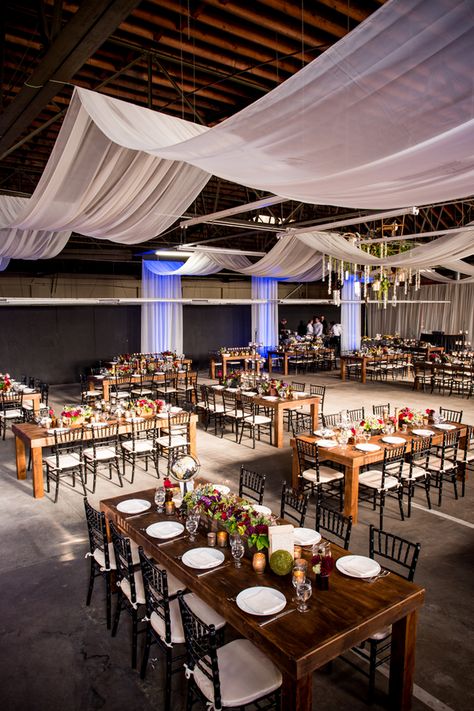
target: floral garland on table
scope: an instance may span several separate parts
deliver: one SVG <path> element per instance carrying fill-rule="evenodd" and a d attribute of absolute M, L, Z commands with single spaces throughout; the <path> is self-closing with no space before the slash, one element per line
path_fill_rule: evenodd
<path fill-rule="evenodd" d="M 163 409 L 165 402 L 161 400 L 152 400 L 148 398 L 141 398 L 130 404 L 128 409 L 134 409 L 138 414 L 145 415 L 151 415 L 160 413 Z"/>
<path fill-rule="evenodd" d="M 255 546 L 259 550 L 269 547 L 268 532 L 268 527 L 274 523 L 274 517 L 264 515 L 254 510 L 251 504 L 247 503 L 234 494 L 223 494 L 211 484 L 197 486 L 193 491 L 187 492 L 183 500 L 187 507 L 196 509 L 202 514 L 212 520 L 223 522 L 229 533 L 236 533 L 247 538 L 249 547 Z"/>
<path fill-rule="evenodd" d="M 381 431 L 384 427 L 384 420 L 374 415 L 367 415 L 365 419 L 360 422 L 359 425 L 363 430 L 368 431 Z"/>
<path fill-rule="evenodd" d="M 93 413 L 92 409 L 88 407 L 65 405 L 61 413 L 61 417 L 69 424 L 73 424 L 77 422 L 91 417 Z"/>
<path fill-rule="evenodd" d="M 423 414 L 419 411 L 412 410 L 411 408 L 405 407 L 400 411 L 398 416 L 399 424 L 415 425 L 418 426 L 423 424 Z"/>
<path fill-rule="evenodd" d="M 230 387 L 237 388 L 241 387 L 242 377 L 245 371 L 238 370 L 230 372 L 224 377 L 222 377 L 221 382 L 225 387 Z"/>
<path fill-rule="evenodd" d="M 11 389 L 12 385 L 11 376 L 7 372 L 6 374 L 0 373 L 0 391 L 3 392 L 7 392 Z"/>

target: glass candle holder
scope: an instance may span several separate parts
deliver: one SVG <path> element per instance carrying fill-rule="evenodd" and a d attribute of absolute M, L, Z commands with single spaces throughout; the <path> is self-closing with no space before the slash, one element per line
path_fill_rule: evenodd
<path fill-rule="evenodd" d="M 207 538 L 208 546 L 213 547 L 217 546 L 216 545 L 216 533 L 214 532 L 210 532 L 207 534 Z"/>
<path fill-rule="evenodd" d="M 266 558 L 265 554 L 261 552 L 258 552 L 253 555 L 252 564 L 253 569 L 257 574 L 261 574 L 264 572 L 266 565 Z"/>
<path fill-rule="evenodd" d="M 169 501 L 165 501 L 165 514 L 168 515 L 173 515 L 175 512 L 175 505 L 174 501 L 170 500 Z"/>
<path fill-rule="evenodd" d="M 218 531 L 217 534 L 217 545 L 222 548 L 226 548 L 228 539 L 228 535 L 227 531 Z"/>

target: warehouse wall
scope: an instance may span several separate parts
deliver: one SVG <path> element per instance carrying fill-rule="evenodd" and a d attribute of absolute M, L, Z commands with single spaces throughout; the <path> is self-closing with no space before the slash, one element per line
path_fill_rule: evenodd
<path fill-rule="evenodd" d="M 239 306 L 185 306 L 183 310 L 183 323 L 184 351 L 202 368 L 207 368 L 209 350 L 217 349 L 222 346 L 242 346 L 247 345 L 251 337 L 251 307 L 246 305 Z"/>

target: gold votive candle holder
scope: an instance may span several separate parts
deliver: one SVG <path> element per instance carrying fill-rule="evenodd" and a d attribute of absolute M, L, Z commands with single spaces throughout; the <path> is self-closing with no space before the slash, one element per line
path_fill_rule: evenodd
<path fill-rule="evenodd" d="M 260 574 L 264 572 L 266 565 L 266 558 L 265 554 L 261 552 L 258 552 L 253 555 L 252 562 L 252 566 L 255 573 Z"/>
<path fill-rule="evenodd" d="M 165 514 L 168 515 L 173 515 L 175 512 L 175 505 L 174 501 L 170 500 L 165 502 Z"/>
<path fill-rule="evenodd" d="M 299 545 L 295 545 L 294 548 L 294 559 L 301 559 L 302 553 L 302 546 Z"/>
<path fill-rule="evenodd" d="M 228 535 L 227 531 L 218 531 L 217 534 L 217 545 L 222 548 L 226 548 L 228 539 Z"/>
<path fill-rule="evenodd" d="M 216 545 L 216 532 L 211 532 L 207 533 L 207 538 L 208 546 L 213 547 L 217 546 Z"/>

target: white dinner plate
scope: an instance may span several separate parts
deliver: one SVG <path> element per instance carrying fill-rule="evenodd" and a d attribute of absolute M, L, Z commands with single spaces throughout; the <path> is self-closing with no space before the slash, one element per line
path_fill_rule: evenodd
<path fill-rule="evenodd" d="M 96 376 L 92 376 L 96 379 L 103 379 L 107 376 L 103 375 L 94 375 Z"/>
<path fill-rule="evenodd" d="M 181 412 L 182 412 L 182 408 L 181 407 L 173 406 L 170 408 L 170 412 L 174 414 Z"/>
<path fill-rule="evenodd" d="M 239 388 L 231 387 L 226 387 L 228 388 L 224 388 L 229 392 L 238 392 L 239 390 Z"/>
<path fill-rule="evenodd" d="M 54 433 L 58 433 L 58 434 L 62 433 L 66 433 L 69 432 L 69 428 L 65 427 L 58 427 L 54 428 L 50 428 L 49 432 Z"/>
<path fill-rule="evenodd" d="M 385 436 L 381 438 L 383 442 L 391 444 L 404 444 L 406 440 L 403 438 L 395 436 Z"/>
<path fill-rule="evenodd" d="M 300 528 L 294 527 L 294 542 L 296 545 L 305 546 L 317 544 L 321 539 L 321 534 L 313 529 L 307 528 Z"/>
<path fill-rule="evenodd" d="M 456 429 L 456 426 L 451 424 L 440 423 L 438 424 L 434 424 L 433 426 L 438 429 L 445 430 L 451 430 Z"/>
<path fill-rule="evenodd" d="M 225 559 L 224 553 L 218 549 L 204 548 L 196 548 L 186 551 L 181 558 L 183 564 L 194 569 L 211 569 L 221 564 Z"/>
<path fill-rule="evenodd" d="M 381 568 L 378 562 L 368 557 L 357 555 L 347 555 L 336 560 L 336 568 L 342 573 L 348 576 L 356 578 L 367 578 L 379 575 Z"/>
<path fill-rule="evenodd" d="M 221 493 L 222 495 L 226 495 L 230 493 L 230 489 L 228 486 L 220 484 L 213 484 L 214 489 Z"/>
<path fill-rule="evenodd" d="M 98 428 L 107 427 L 109 423 L 105 422 L 91 422 L 86 425 L 87 428 Z"/>
<path fill-rule="evenodd" d="M 225 388 L 225 386 L 223 385 L 214 385 L 211 387 L 215 390 L 224 390 Z"/>
<path fill-rule="evenodd" d="M 136 514 L 144 512 L 151 508 L 151 504 L 149 501 L 142 499 L 129 499 L 119 503 L 117 506 L 117 510 L 123 513 L 130 514 Z"/>
<path fill-rule="evenodd" d="M 431 430 L 423 429 L 412 429 L 412 434 L 420 436 L 424 436 L 424 437 L 433 435 L 435 433 Z"/>
<path fill-rule="evenodd" d="M 252 504 L 252 509 L 258 513 L 265 515 L 270 515 L 272 514 L 272 510 L 268 507 L 264 505 L 256 504 Z"/>
<path fill-rule="evenodd" d="M 331 448 L 336 447 L 339 445 L 336 441 L 328 439 L 320 439 L 322 440 L 318 440 L 314 443 L 319 447 L 324 448 Z"/>
<path fill-rule="evenodd" d="M 256 392 L 250 391 L 242 391 L 242 393 L 241 394 L 248 397 L 254 397 L 258 394 Z"/>
<path fill-rule="evenodd" d="M 150 525 L 146 528 L 146 532 L 150 537 L 164 539 L 169 539 L 179 535 L 184 531 L 184 527 L 181 523 L 174 521 L 161 521 Z"/>
<path fill-rule="evenodd" d="M 273 402 L 278 400 L 279 398 L 276 396 L 262 396 L 262 399 L 268 401 Z"/>
<path fill-rule="evenodd" d="M 319 437 L 328 438 L 334 437 L 336 435 L 335 434 L 332 430 L 325 428 L 321 429 L 319 429 L 315 431 L 314 432 L 315 435 Z"/>
<path fill-rule="evenodd" d="M 310 394 L 303 391 L 293 391 L 292 395 L 294 396 L 292 397 L 303 398 L 307 398 L 312 396 Z"/>
<path fill-rule="evenodd" d="M 131 417 L 130 420 L 132 422 L 141 422 L 145 419 L 142 417 L 137 416 L 135 417 Z"/>
<path fill-rule="evenodd" d="M 371 443 L 362 443 L 355 445 L 355 448 L 361 451 L 368 452 L 373 452 L 378 451 L 382 448 L 379 445 Z"/>
<path fill-rule="evenodd" d="M 30 394 L 35 393 L 35 389 L 34 388 L 30 388 L 26 387 L 23 389 L 23 393 L 26 394 Z"/>
<path fill-rule="evenodd" d="M 260 616 L 278 613 L 285 608 L 287 603 L 285 595 L 279 590 L 263 586 L 255 586 L 243 590 L 237 595 L 236 602 L 237 606 L 243 611 L 250 614 Z"/>

